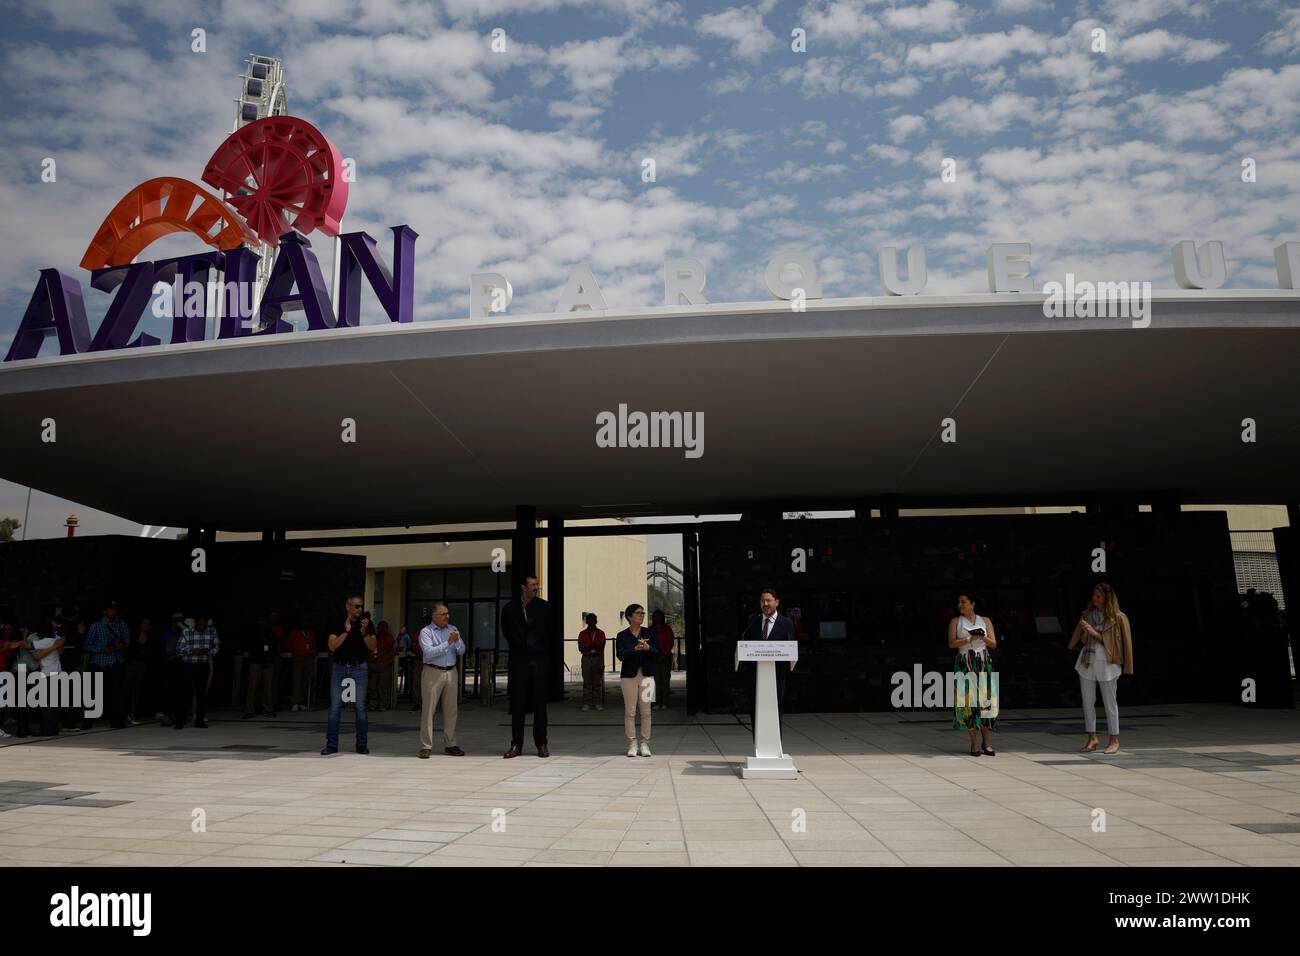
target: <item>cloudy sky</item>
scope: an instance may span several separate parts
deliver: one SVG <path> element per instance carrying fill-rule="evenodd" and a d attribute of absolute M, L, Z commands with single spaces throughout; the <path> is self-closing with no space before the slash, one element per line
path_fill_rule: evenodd
<path fill-rule="evenodd" d="M 290 112 L 317 125 L 357 165 L 344 226 L 370 231 L 387 248 L 386 226 L 405 222 L 417 230 L 417 319 L 426 322 L 466 314 L 470 273 L 500 270 L 514 285 L 516 314 L 551 311 L 572 265 L 589 260 L 612 309 L 661 304 L 664 257 L 694 255 L 706 263 L 711 301 L 763 300 L 762 267 L 773 250 L 794 244 L 812 253 L 828 298 L 879 294 L 878 249 L 921 242 L 929 249 L 929 293 L 986 291 L 984 248 L 991 242 L 1030 241 L 1035 286 L 1067 272 L 1174 286 L 1169 249 L 1179 239 L 1224 241 L 1231 287 L 1277 287 L 1272 247 L 1300 237 L 1300 11 L 1271 0 L 994 0 L 990 3 L 803 0 L 742 5 L 641 0 L 374 0 L 74 2 L 3 2 L 0 83 L 0 348 L 7 349 L 40 268 L 54 266 L 84 281 L 92 328 L 108 302 L 77 266 L 92 234 L 117 200 L 144 179 L 166 175 L 198 180 L 208 157 L 231 129 L 244 56 L 254 52 L 284 59 Z M 29 536 L 61 535 L 63 516 L 76 510 L 88 532 L 139 530 L 139 526 L 36 493 Z M 0 513 L 22 518 L 27 489 L 0 481 Z M 149 248 L 150 259 L 196 250 L 175 237 Z M 956 182 L 940 181 L 945 157 L 956 160 Z M 40 180 L 45 158 L 56 160 L 56 182 Z M 1256 161 L 1256 182 L 1241 181 L 1245 158 Z M 206 51 L 191 50 L 195 28 L 205 30 Z M 795 29 L 806 34 L 806 53 L 791 49 Z M 655 182 L 642 181 L 646 158 L 655 160 Z M 1105 30 L 1106 52 L 1093 52 L 1096 29 Z M 505 31 L 505 52 L 490 46 L 496 29 Z"/>

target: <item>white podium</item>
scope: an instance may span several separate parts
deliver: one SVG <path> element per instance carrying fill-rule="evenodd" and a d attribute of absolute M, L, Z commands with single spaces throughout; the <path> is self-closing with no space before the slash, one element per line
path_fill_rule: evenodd
<path fill-rule="evenodd" d="M 798 658 L 798 644 L 794 641 L 738 641 L 736 655 L 736 669 L 742 661 L 754 661 L 756 666 L 754 733 L 755 753 L 742 769 L 742 777 L 748 779 L 798 779 L 798 773 L 791 758 L 785 754 L 782 747 L 776 687 L 775 661 L 790 661 L 792 669 Z"/>

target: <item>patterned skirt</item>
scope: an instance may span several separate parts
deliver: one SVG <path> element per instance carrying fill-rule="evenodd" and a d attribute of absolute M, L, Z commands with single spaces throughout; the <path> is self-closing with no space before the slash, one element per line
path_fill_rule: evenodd
<path fill-rule="evenodd" d="M 954 662 L 954 729 L 975 730 L 981 728 L 994 729 L 999 711 L 998 686 L 991 655 L 986 652 L 983 656 L 961 653 L 957 653 Z"/>

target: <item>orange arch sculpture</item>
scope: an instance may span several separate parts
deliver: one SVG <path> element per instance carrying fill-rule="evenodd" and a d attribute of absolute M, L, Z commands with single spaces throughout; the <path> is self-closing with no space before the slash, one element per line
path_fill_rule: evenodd
<path fill-rule="evenodd" d="M 172 233 L 188 232 L 214 248 L 222 250 L 234 248 L 242 244 L 257 246 L 258 238 L 230 205 L 193 182 L 173 177 L 162 177 L 142 182 L 119 201 L 96 232 L 80 263 L 86 270 L 131 264 L 140 252 L 155 240 Z"/>

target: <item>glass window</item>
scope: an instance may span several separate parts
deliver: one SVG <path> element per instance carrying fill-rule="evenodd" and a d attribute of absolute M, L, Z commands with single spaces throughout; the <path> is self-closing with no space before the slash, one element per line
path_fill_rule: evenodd
<path fill-rule="evenodd" d="M 496 645 L 496 631 L 497 625 L 495 601 L 478 601 L 474 603 L 471 619 L 471 647 L 475 650 L 493 650 Z"/>
<path fill-rule="evenodd" d="M 407 601 L 412 602 L 429 602 L 440 599 L 443 595 L 443 572 L 439 570 L 412 570 L 407 573 Z"/>
<path fill-rule="evenodd" d="M 472 598 L 494 598 L 498 597 L 497 586 L 497 579 L 502 576 L 495 573 L 489 568 L 472 568 Z"/>
<path fill-rule="evenodd" d="M 471 569 L 467 568 L 447 569 L 444 596 L 448 599 L 467 599 L 471 597 Z"/>

